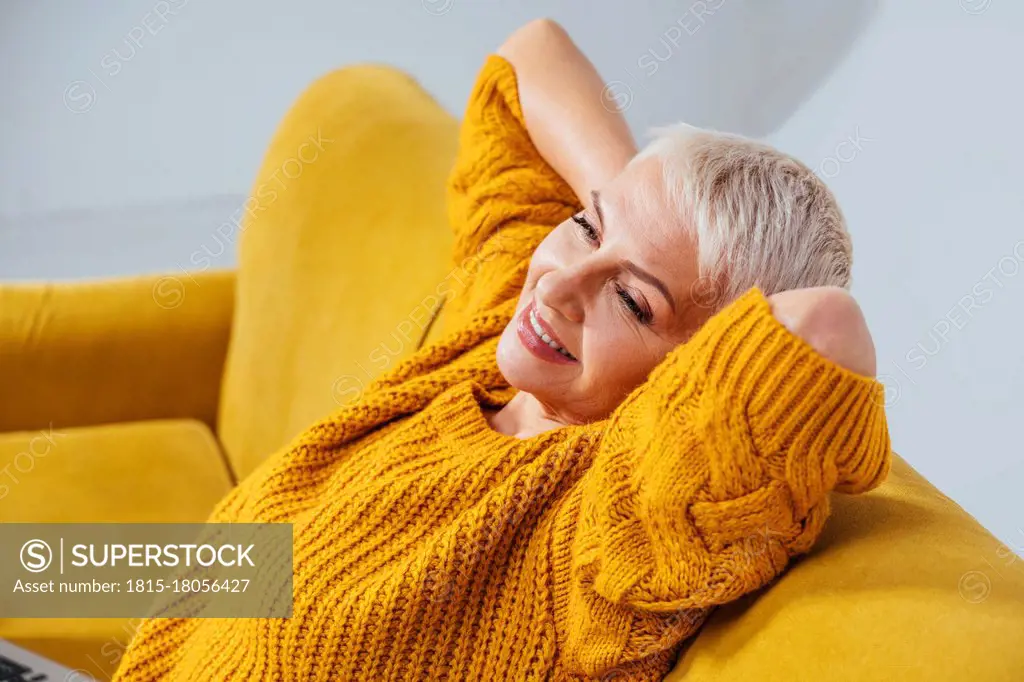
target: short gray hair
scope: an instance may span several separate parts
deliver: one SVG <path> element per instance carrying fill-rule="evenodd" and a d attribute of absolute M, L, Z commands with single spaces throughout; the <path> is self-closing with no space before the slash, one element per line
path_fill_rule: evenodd
<path fill-rule="evenodd" d="M 700 279 L 714 286 L 713 308 L 721 308 L 755 284 L 767 295 L 802 287 L 833 285 L 848 289 L 851 281 L 852 245 L 840 208 L 830 189 L 804 164 L 770 146 L 739 135 L 698 128 L 682 123 L 652 130 L 653 140 L 633 160 L 657 157 L 662 161 L 664 183 L 670 198 L 694 234 L 698 246 Z"/>

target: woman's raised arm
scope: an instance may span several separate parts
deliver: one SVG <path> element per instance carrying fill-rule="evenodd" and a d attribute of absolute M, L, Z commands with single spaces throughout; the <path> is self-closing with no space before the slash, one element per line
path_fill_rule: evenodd
<path fill-rule="evenodd" d="M 510 36 L 496 52 L 511 63 L 517 75 L 520 100 L 528 132 L 534 145 L 547 162 L 571 187 L 583 204 L 589 204 L 590 191 L 599 187 L 618 174 L 638 150 L 623 116 L 614 108 L 606 107 L 604 100 L 604 84 L 592 63 L 584 56 L 561 26 L 549 19 L 538 19 L 526 24 Z"/>
<path fill-rule="evenodd" d="M 891 467 L 891 446 L 884 406 L 884 386 L 874 378 L 874 352 L 861 311 L 850 295 L 838 287 L 815 287 L 768 296 L 753 287 L 711 318 L 691 339 L 674 350 L 615 411 L 584 480 L 578 507 L 573 511 L 576 527 L 568 572 L 567 623 L 561 650 L 572 672 L 605 676 L 608 651 L 620 651 L 622 659 L 642 670 L 648 657 L 673 656 L 678 644 L 695 632 L 712 608 L 737 599 L 772 582 L 796 557 L 812 549 L 830 512 L 830 493 L 860 494 L 882 484 Z"/>
<path fill-rule="evenodd" d="M 593 67 L 556 23 L 538 19 L 517 30 L 484 64 L 471 93 L 460 128 L 458 153 L 447 186 L 449 220 L 454 233 L 452 282 L 445 281 L 446 308 L 443 332 L 453 331 L 478 312 L 491 310 L 519 293 L 533 250 L 554 227 L 589 204 L 591 190 L 600 187 L 621 171 L 637 150 L 621 114 L 602 105 L 603 84 Z"/>

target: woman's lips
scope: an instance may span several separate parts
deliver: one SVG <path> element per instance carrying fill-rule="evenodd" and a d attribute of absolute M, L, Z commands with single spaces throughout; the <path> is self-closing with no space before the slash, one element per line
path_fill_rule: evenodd
<path fill-rule="evenodd" d="M 517 329 L 518 337 L 525 347 L 538 358 L 556 364 L 577 364 L 578 360 L 570 358 L 553 348 L 538 335 L 531 322 L 530 315 L 536 310 L 533 300 L 520 312 L 517 322 Z M 551 329 L 537 316 L 539 324 L 553 341 L 561 346 L 561 341 L 553 334 Z"/>

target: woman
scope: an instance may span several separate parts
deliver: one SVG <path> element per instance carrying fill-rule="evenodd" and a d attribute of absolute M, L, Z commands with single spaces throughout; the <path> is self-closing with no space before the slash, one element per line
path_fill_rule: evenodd
<path fill-rule="evenodd" d="M 660 680 L 712 609 L 772 582 L 795 556 L 809 551 L 829 514 L 828 492 L 862 493 L 882 483 L 890 467 L 889 439 L 871 339 L 848 287 L 849 241 L 833 197 L 807 168 L 769 148 L 737 137 L 673 128 L 638 156 L 622 117 L 601 106 L 601 79 L 558 26 L 542 20 L 518 30 L 484 65 L 470 98 L 448 190 L 457 262 L 476 261 L 475 272 L 447 305 L 445 334 L 376 381 L 359 400 L 318 423 L 265 463 L 218 504 L 210 521 L 292 523 L 294 538 L 294 605 L 291 619 L 152 619 L 144 622 L 124 658 L 116 680 L 294 679 L 369 680 L 429 679 Z"/>

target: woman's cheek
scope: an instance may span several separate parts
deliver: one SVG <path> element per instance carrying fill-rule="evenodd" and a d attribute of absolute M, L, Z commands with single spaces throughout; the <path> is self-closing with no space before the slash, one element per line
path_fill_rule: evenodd
<path fill-rule="evenodd" d="M 598 317 L 593 324 L 587 326 L 584 343 L 594 365 L 591 369 L 600 372 L 602 377 L 615 387 L 620 383 L 629 383 L 636 372 L 635 366 L 638 360 L 644 353 L 643 349 L 636 348 L 635 339 L 629 335 L 620 332 L 622 321 L 615 319 L 614 311 L 603 311 L 595 313 Z"/>

